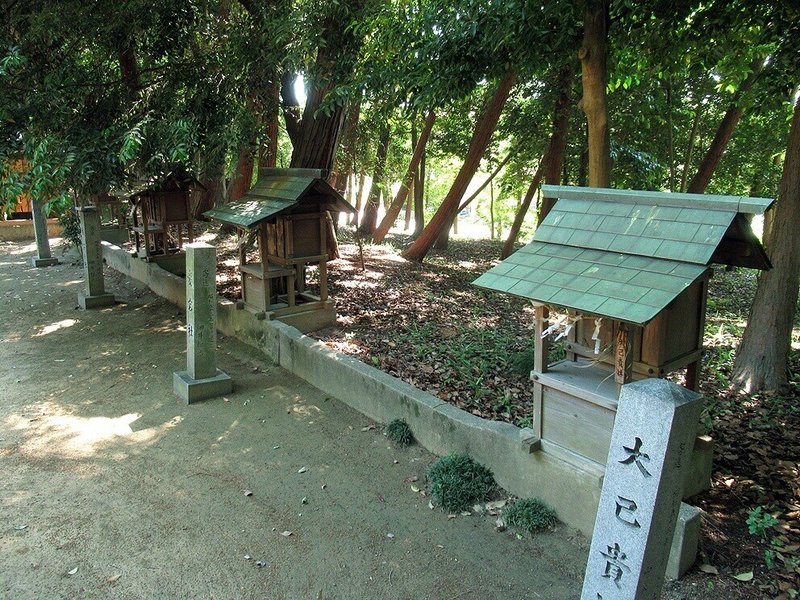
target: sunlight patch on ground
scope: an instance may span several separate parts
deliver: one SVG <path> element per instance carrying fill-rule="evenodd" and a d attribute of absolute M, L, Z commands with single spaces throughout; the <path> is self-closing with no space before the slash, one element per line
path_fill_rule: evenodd
<path fill-rule="evenodd" d="M 225 431 L 224 433 L 216 438 L 216 443 L 212 444 L 212 447 L 216 447 L 220 443 L 225 442 L 231 435 L 234 430 L 238 428 L 240 421 L 236 418 L 231 424 Z"/>
<path fill-rule="evenodd" d="M 168 322 L 160 325 L 152 326 L 147 329 L 147 331 L 158 333 L 171 333 L 180 330 L 181 325 L 173 322 Z M 183 330 L 185 332 L 185 326 Z"/>
<path fill-rule="evenodd" d="M 408 261 L 398 254 L 385 254 L 387 255 L 381 256 L 381 260 L 387 262 L 405 263 Z"/>
<path fill-rule="evenodd" d="M 287 410 L 291 412 L 293 415 L 305 418 L 311 418 L 320 414 L 322 409 L 314 405 L 307 405 L 300 402 L 296 402 L 289 406 Z"/>
<path fill-rule="evenodd" d="M 136 446 L 152 443 L 183 421 L 183 416 L 177 416 L 159 425 L 134 432 L 130 425 L 142 417 L 141 413 L 130 413 L 117 417 L 83 417 L 65 413 L 65 409 L 55 403 L 50 402 L 27 408 L 25 413 L 10 415 L 6 421 L 8 428 L 23 431 L 27 438 L 20 446 L 20 455 L 29 459 L 55 457 L 72 459 L 93 457 L 114 442 L 120 440 Z M 121 460 L 127 457 L 126 453 L 118 451 L 108 456 L 116 460 Z"/>
<path fill-rule="evenodd" d="M 67 287 L 72 286 L 78 284 L 82 284 L 84 283 L 83 279 L 74 279 L 76 280 L 72 280 L 61 283 L 55 284 L 61 287 Z"/>
<path fill-rule="evenodd" d="M 43 327 L 39 332 L 33 335 L 33 337 L 40 337 L 59 330 L 62 329 L 74 326 L 76 324 L 80 321 L 73 319 L 64 319 L 66 320 L 59 321 Z"/>
<path fill-rule="evenodd" d="M 33 252 L 36 250 L 36 242 L 31 243 L 26 245 L 20 246 L 13 250 L 9 250 L 8 253 L 12 255 L 18 255 Z"/>
<path fill-rule="evenodd" d="M 339 284 L 342 288 L 353 289 L 365 288 L 366 289 L 377 289 L 379 285 L 378 282 L 374 282 L 351 280 L 344 281 L 340 281 Z"/>

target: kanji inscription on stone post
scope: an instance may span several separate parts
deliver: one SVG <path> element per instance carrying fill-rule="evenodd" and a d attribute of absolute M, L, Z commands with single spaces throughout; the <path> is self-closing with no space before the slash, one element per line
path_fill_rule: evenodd
<path fill-rule="evenodd" d="M 97 208 L 93 206 L 86 206 L 79 209 L 82 239 L 82 246 L 85 280 L 85 292 L 80 293 L 78 298 L 80 306 L 85 309 L 104 307 L 115 304 L 115 300 L 113 295 L 105 292 L 104 284 L 102 246 L 99 234 L 100 230 L 100 216 Z"/>
<path fill-rule="evenodd" d="M 698 394 L 664 379 L 647 379 L 622 386 L 583 588 L 581 600 L 647 600 L 660 598 L 666 567 L 681 501 L 683 479 L 695 438 L 702 403 Z"/>
<path fill-rule="evenodd" d="M 216 284 L 216 250 L 214 246 L 204 243 L 186 244 L 186 308 L 187 370 L 174 373 L 174 391 L 188 403 L 231 392 L 232 384 L 229 376 L 216 368 L 215 356 L 216 352 L 216 313 L 217 307 Z"/>

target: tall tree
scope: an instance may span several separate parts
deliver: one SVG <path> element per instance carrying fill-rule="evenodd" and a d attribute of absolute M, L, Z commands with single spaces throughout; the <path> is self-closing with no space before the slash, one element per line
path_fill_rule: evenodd
<path fill-rule="evenodd" d="M 414 175 L 418 170 L 420 162 L 424 154 L 427 143 L 436 118 L 435 112 L 431 111 L 426 118 L 424 126 L 415 146 L 409 164 L 398 191 L 393 201 L 380 224 L 373 234 L 373 243 L 381 243 L 399 215 L 402 208 L 407 199 Z"/>
<path fill-rule="evenodd" d="M 572 89 L 574 74 L 574 68 L 569 63 L 560 70 L 558 81 L 558 94 L 553 114 L 553 120 L 552 131 L 547 149 L 540 159 L 536 172 L 517 210 L 509 232 L 501 251 L 501 259 L 507 258 L 512 252 L 526 215 L 544 175 L 546 183 L 555 185 L 560 182 L 563 166 L 569 126 L 569 118 L 572 106 Z M 539 222 L 546 216 L 550 209 L 553 201 L 549 199 L 542 198 L 538 218 Z"/>
<path fill-rule="evenodd" d="M 736 355 L 733 377 L 733 382 L 749 392 L 767 389 L 778 389 L 787 385 L 787 361 L 795 315 L 797 310 L 798 290 L 800 283 L 800 238 L 797 234 L 800 229 L 800 94 L 795 103 L 788 139 L 782 177 L 773 222 L 772 243 L 769 251 L 773 265 L 773 269 L 760 275 L 756 293 L 746 328 Z"/>
<path fill-rule="evenodd" d="M 583 95 L 579 103 L 587 118 L 589 155 L 589 187 L 610 187 L 611 175 L 610 130 L 606 93 L 608 82 L 607 56 L 608 36 L 608 16 L 609 4 L 608 0 L 586 0 L 584 19 L 584 31 L 583 44 L 579 52 L 582 73 Z"/>
<path fill-rule="evenodd" d="M 427 254 L 440 234 L 450 226 L 456 214 L 461 200 L 480 163 L 493 134 L 503 108 L 516 80 L 516 72 L 512 71 L 504 76 L 497 86 L 494 93 L 485 106 L 479 118 L 465 159 L 451 187 L 434 216 L 414 242 L 402 253 L 407 260 L 421 262 Z"/>
<path fill-rule="evenodd" d="M 322 169 L 330 174 L 333 167 L 339 140 L 346 113 L 347 96 L 337 93 L 351 81 L 354 75 L 359 51 L 363 42 L 363 31 L 355 25 L 367 12 L 367 0 L 342 0 L 325 4 L 326 11 L 318 25 L 320 32 L 316 47 L 316 56 L 306 71 L 307 97 L 294 144 L 290 167 Z"/>
<path fill-rule="evenodd" d="M 375 230 L 381 195 L 385 187 L 384 175 L 386 164 L 391 131 L 388 122 L 383 125 L 379 136 L 377 152 L 370 190 L 366 203 L 364 215 L 358 228 L 358 232 L 362 234 L 371 235 Z"/>
<path fill-rule="evenodd" d="M 703 193 L 706 189 L 733 135 L 735 129 L 741 118 L 744 111 L 742 100 L 742 96 L 749 92 L 764 67 L 766 57 L 759 57 L 753 61 L 750 72 L 739 88 L 738 96 L 727 110 L 721 122 L 697 172 L 689 184 L 687 191 L 691 193 Z"/>

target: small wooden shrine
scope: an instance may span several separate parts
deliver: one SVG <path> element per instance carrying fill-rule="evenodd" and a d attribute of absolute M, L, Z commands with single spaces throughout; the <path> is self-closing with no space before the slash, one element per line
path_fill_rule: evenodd
<path fill-rule="evenodd" d="M 129 226 L 135 245 L 135 256 L 153 262 L 174 273 L 182 274 L 185 269 L 183 245 L 193 241 L 193 235 L 191 211 L 191 195 L 193 190 L 202 186 L 196 179 L 189 175 L 178 171 L 174 171 L 163 177 L 140 181 L 130 190 L 124 192 L 130 203 Z"/>
<path fill-rule="evenodd" d="M 752 216 L 762 214 L 773 204 L 771 199 L 554 186 L 543 186 L 543 195 L 557 201 L 538 228 L 533 241 L 474 281 L 476 285 L 534 300 L 536 341 L 533 373 L 533 437 L 530 450 L 542 450 L 585 468 L 601 470 L 606 463 L 620 386 L 637 378 L 660 377 L 686 367 L 686 386 L 696 390 L 704 333 L 707 289 L 712 263 L 769 270 L 770 260 L 749 226 Z M 553 362 L 549 361 L 549 336 L 563 339 L 566 358 Z M 550 313 L 561 312 L 558 320 Z"/>
<path fill-rule="evenodd" d="M 249 260 L 245 249 L 241 249 L 239 271 L 241 279 L 243 307 L 269 319 L 280 319 L 305 332 L 324 327 L 335 322 L 335 307 L 328 295 L 327 264 L 329 257 L 335 257 L 336 243 L 331 213 L 354 212 L 353 208 L 324 180 L 322 171 L 311 169 L 267 169 L 248 194 L 236 201 L 204 213 L 207 217 L 237 227 L 241 239 L 253 236 L 257 247 L 256 260 Z M 317 265 L 317 280 L 313 291 L 308 284 L 309 267 Z"/>

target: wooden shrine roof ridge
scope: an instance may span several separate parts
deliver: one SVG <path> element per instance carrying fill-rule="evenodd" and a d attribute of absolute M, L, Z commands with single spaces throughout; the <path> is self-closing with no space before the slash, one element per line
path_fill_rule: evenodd
<path fill-rule="evenodd" d="M 583 200 L 651 205 L 681 208 L 699 208 L 710 210 L 732 212 L 756 215 L 762 214 L 772 206 L 774 199 L 757 197 L 669 192 L 661 192 L 603 188 L 594 188 L 571 186 L 542 185 L 542 196 L 549 198 Z"/>

